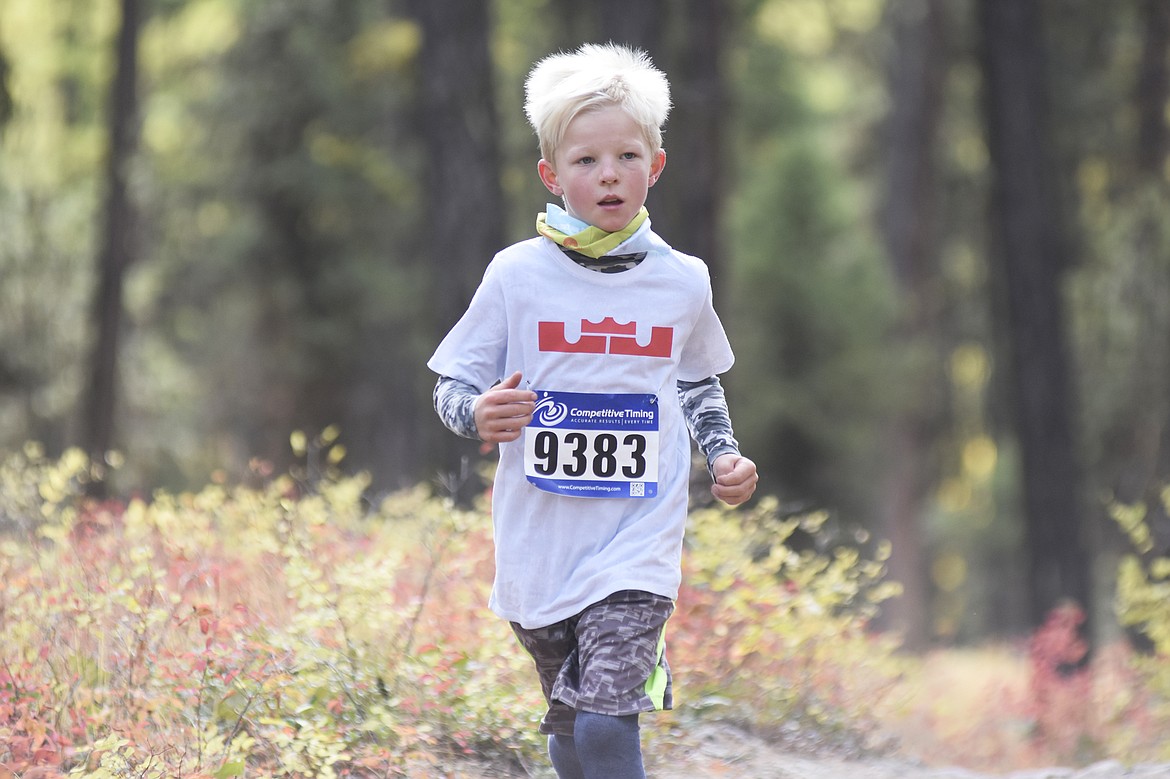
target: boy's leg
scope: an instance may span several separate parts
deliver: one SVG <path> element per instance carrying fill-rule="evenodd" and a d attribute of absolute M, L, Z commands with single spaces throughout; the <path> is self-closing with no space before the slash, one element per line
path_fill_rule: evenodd
<path fill-rule="evenodd" d="M 512 628 L 518 640 L 534 661 L 548 709 L 540 724 L 540 732 L 548 735 L 548 750 L 550 759 L 559 779 L 585 779 L 577 756 L 573 735 L 576 712 L 569 706 L 552 698 L 552 690 L 557 678 L 567 663 L 568 657 L 576 650 L 575 619 L 538 629 L 525 629 L 513 622 Z"/>
<path fill-rule="evenodd" d="M 559 779 L 586 779 L 577 754 L 575 740 L 572 736 L 554 734 L 548 737 L 548 751 L 551 761 Z"/>
<path fill-rule="evenodd" d="M 579 760 L 583 779 L 646 779 L 642 756 L 638 720 L 639 714 L 616 716 L 579 711 L 576 719 L 574 740 L 580 755 L 586 758 Z"/>
<path fill-rule="evenodd" d="M 664 625 L 673 611 L 673 603 L 667 598 L 640 591 L 621 591 L 584 610 L 576 619 L 577 646 L 557 678 L 551 697 L 575 708 L 574 744 L 585 778 L 622 779 L 644 777 L 638 722 L 639 712 L 669 709 L 672 705 L 669 667 L 665 658 Z"/>
<path fill-rule="evenodd" d="M 672 708 L 669 667 L 664 656 L 664 627 L 674 607 L 670 599 L 644 592 L 624 591 L 613 594 L 572 619 L 545 628 L 529 629 L 511 625 L 521 644 L 533 658 L 549 708 L 540 725 L 541 732 L 550 735 L 548 752 L 561 779 L 604 777 L 610 779 L 644 776 L 638 730 L 638 712 Z M 583 715 L 587 721 L 578 736 L 575 724 Z M 634 773 L 614 773 L 614 764 Z"/>

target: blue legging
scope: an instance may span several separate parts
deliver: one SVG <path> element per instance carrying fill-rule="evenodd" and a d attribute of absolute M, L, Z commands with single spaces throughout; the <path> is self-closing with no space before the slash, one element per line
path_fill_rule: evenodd
<path fill-rule="evenodd" d="M 612 716 L 577 711 L 573 736 L 554 735 L 549 737 L 549 755 L 559 779 L 645 779 L 640 742 L 638 715 Z"/>

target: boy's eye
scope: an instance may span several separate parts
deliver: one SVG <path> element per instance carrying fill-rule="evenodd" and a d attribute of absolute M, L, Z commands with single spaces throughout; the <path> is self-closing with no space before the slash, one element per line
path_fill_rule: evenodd
<path fill-rule="evenodd" d="M 578 164 L 590 164 L 594 162 L 594 158 L 589 156 L 585 156 L 578 160 Z"/>
<path fill-rule="evenodd" d="M 638 155 L 634 152 L 626 152 L 622 154 L 622 158 L 628 160 L 636 159 Z"/>

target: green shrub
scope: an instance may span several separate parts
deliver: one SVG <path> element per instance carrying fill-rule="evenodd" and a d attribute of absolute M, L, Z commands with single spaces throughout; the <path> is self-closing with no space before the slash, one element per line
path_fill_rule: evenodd
<path fill-rule="evenodd" d="M 464 512 L 420 489 L 388 497 L 378 506 L 367 505 L 365 476 L 322 480 L 310 489 L 286 476 L 257 489 L 209 486 L 197 494 L 159 494 L 126 504 L 92 503 L 81 496 L 88 467 L 76 451 L 50 463 L 35 446 L 0 466 L 6 532 L 0 542 L 0 634 L 0 744 L 0 764 L 16 770 L 36 765 L 94 779 L 127 771 L 143 777 L 232 776 L 250 764 L 272 776 L 354 776 L 366 765 L 380 765 L 380 775 L 408 775 L 412 766 L 470 752 L 531 760 L 540 747 L 532 725 L 539 702 L 528 691 L 526 662 L 514 650 L 509 629 L 484 609 L 491 564 L 489 522 L 482 512 Z"/>
<path fill-rule="evenodd" d="M 796 517 L 781 517 L 774 499 L 764 499 L 751 512 L 716 508 L 694 512 L 690 521 L 683 588 L 669 634 L 672 660 L 679 665 L 679 675 L 707 701 L 725 710 L 721 713 L 761 731 L 797 724 L 825 740 L 874 736 L 900 669 L 894 638 L 873 634 L 868 625 L 879 603 L 897 594 L 898 585 L 882 581 L 889 547 L 881 544 L 874 559 L 865 559 L 856 547 L 842 546 L 822 552 L 815 548 L 831 546 L 823 511 Z M 788 543 L 798 530 L 821 542 L 809 551 L 794 551 Z"/>
<path fill-rule="evenodd" d="M 1133 713 L 1134 728 L 1143 733 L 1154 732 L 1158 749 L 1156 759 L 1170 759 L 1170 744 L 1163 737 L 1170 725 L 1170 558 L 1163 554 L 1154 554 L 1153 540 L 1146 520 L 1146 507 L 1140 506 L 1113 506 L 1113 517 L 1130 538 L 1135 551 L 1120 562 L 1116 590 L 1116 609 L 1121 624 L 1138 630 L 1148 638 L 1152 647 L 1148 654 L 1135 656 L 1132 661 L 1140 680 L 1139 693 L 1132 694 L 1128 707 Z M 1170 512 L 1170 487 L 1162 489 L 1161 498 L 1166 510 Z M 1135 740 L 1144 740 L 1139 733 Z"/>
<path fill-rule="evenodd" d="M 367 477 L 327 473 L 311 483 L 288 476 L 266 479 L 260 487 L 209 485 L 197 493 L 160 493 L 127 502 L 94 502 L 82 496 L 91 472 L 84 456 L 73 450 L 52 462 L 34 445 L 0 464 L 0 765 L 18 775 L 29 768 L 86 779 L 243 776 L 334 777 L 426 775 L 466 755 L 527 766 L 543 764 L 543 740 L 535 728 L 544 707 L 529 661 L 505 624 L 485 609 L 493 571 L 490 518 L 486 509 L 465 510 L 421 487 L 370 502 Z M 685 585 L 668 633 L 679 704 L 697 715 L 731 717 L 761 730 L 795 721 L 825 734 L 871 733 L 896 671 L 892 643 L 867 631 L 867 619 L 893 588 L 881 582 L 883 566 L 846 547 L 827 553 L 793 552 L 784 543 L 798 527 L 823 541 L 820 515 L 782 520 L 767 499 L 755 511 L 702 509 L 692 516 L 685 558 Z"/>

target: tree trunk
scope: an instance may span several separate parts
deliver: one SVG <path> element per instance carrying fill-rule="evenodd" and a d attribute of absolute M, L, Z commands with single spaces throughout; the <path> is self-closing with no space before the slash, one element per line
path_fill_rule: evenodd
<path fill-rule="evenodd" d="M 123 316 L 123 288 L 125 271 L 135 259 L 137 249 L 134 232 L 135 213 L 128 186 L 130 166 L 137 148 L 138 106 L 137 83 L 138 60 L 137 51 L 141 17 L 140 0 L 121 0 L 122 21 L 116 44 L 116 67 L 109 100 L 109 140 L 106 177 L 106 190 L 98 265 L 98 281 L 92 311 L 96 332 L 89 359 L 89 376 L 82 423 L 83 445 L 95 462 L 101 462 L 113 445 L 118 391 L 118 359 Z M 93 490 L 100 493 L 104 488 L 97 482 Z"/>
<path fill-rule="evenodd" d="M 663 210 L 662 229 L 669 242 L 681 251 L 698 256 L 709 266 L 714 294 L 720 296 L 727 267 L 722 251 L 720 206 L 724 198 L 724 170 L 729 166 L 723 155 L 723 129 L 729 108 L 722 67 L 725 10 L 723 0 L 684 0 L 682 45 L 672 49 L 668 63 L 672 77 L 674 108 L 663 141 L 668 151 L 667 167 L 657 196 Z"/>
<path fill-rule="evenodd" d="M 664 133 L 664 145 L 668 152 L 666 173 L 660 183 L 649 192 L 647 203 L 656 230 L 679 250 L 702 258 L 711 270 L 713 289 L 718 296 L 725 264 L 721 257 L 719 208 L 723 192 L 722 124 L 726 121 L 727 101 L 722 72 L 724 21 L 727 16 L 724 0 L 678 0 L 670 10 L 665 0 L 630 3 L 626 0 L 606 0 L 597 4 L 599 28 L 598 40 L 627 44 L 647 51 L 671 81 L 673 108 Z M 564 2 L 565 6 L 584 7 L 577 2 Z"/>
<path fill-rule="evenodd" d="M 617 43 L 645 50 L 658 62 L 662 55 L 664 22 L 666 17 L 666 0 L 640 0 L 636 3 L 625 0 L 596 0 L 585 4 L 577 0 L 557 0 L 554 15 L 565 22 L 556 26 L 561 35 L 556 47 L 565 50 L 574 50 L 584 43 Z"/>
<path fill-rule="evenodd" d="M 988 146 L 993 170 L 991 201 L 992 271 L 1004 309 L 1003 359 L 1020 456 L 1031 620 L 1038 626 L 1053 607 L 1070 599 L 1090 612 L 1091 574 L 1084 532 L 1083 478 L 1077 455 L 1076 414 L 1061 288 L 1068 247 L 1064 239 L 1051 152 L 1053 141 L 1046 123 L 1046 86 L 1042 20 L 1036 0 L 979 0 L 977 5 Z"/>
<path fill-rule="evenodd" d="M 493 86 L 493 65 L 489 48 L 490 28 L 486 4 L 476 0 L 413 0 L 411 7 L 422 28 L 424 39 L 420 55 L 420 113 L 431 173 L 427 195 L 430 237 L 430 264 L 433 270 L 437 338 L 445 334 L 464 312 L 491 257 L 502 248 L 505 218 L 500 177 L 499 133 Z M 475 454 L 474 443 L 448 435 L 440 437 L 439 467 L 456 479 L 450 485 L 460 497 L 469 497 L 477 486 L 468 482 L 466 464 Z"/>
<path fill-rule="evenodd" d="M 500 177 L 499 132 L 492 77 L 493 69 L 488 42 L 490 32 L 486 4 L 475 0 L 414 0 L 412 7 L 423 29 L 424 40 L 420 55 L 420 112 L 427 144 L 430 172 L 427 197 L 431 222 L 431 257 L 438 285 L 437 312 L 441 331 L 445 333 L 464 311 L 491 256 L 502 248 L 504 213 Z"/>
<path fill-rule="evenodd" d="M 0 49 L 0 137 L 2 137 L 4 127 L 12 117 L 14 109 L 13 101 L 8 83 L 11 67 L 3 51 Z"/>
<path fill-rule="evenodd" d="M 922 540 L 922 514 L 935 475 L 931 445 L 945 410 L 941 402 L 943 378 L 932 366 L 944 364 L 943 346 L 937 341 L 940 319 L 938 246 L 934 205 L 936 194 L 936 141 L 946 69 L 945 34 L 941 0 L 918 0 L 891 6 L 893 33 L 890 91 L 892 103 L 884 143 L 887 163 L 882 231 L 904 309 L 899 328 L 899 341 L 914 353 L 921 344 L 938 359 L 905 377 L 914 384 L 905 391 L 916 401 L 889 422 L 885 435 L 889 456 L 880 517 L 883 535 L 892 542 L 889 577 L 903 585 L 903 595 L 889 604 L 884 614 L 887 626 L 901 632 L 908 648 L 924 648 L 928 637 L 927 567 Z"/>
<path fill-rule="evenodd" d="M 634 46 L 643 49 L 656 58 L 661 56 L 662 38 L 665 13 L 665 0 L 642 0 L 632 3 L 627 0 L 595 0 L 600 17 L 600 32 L 598 42 L 612 42 Z M 582 3 L 574 3 L 578 5 L 586 5 Z"/>
<path fill-rule="evenodd" d="M 1167 55 L 1170 50 L 1170 4 L 1163 0 L 1144 0 L 1141 16 L 1145 32 L 1136 93 L 1136 106 L 1139 118 L 1137 159 L 1141 171 L 1152 178 L 1161 179 L 1164 175 L 1168 149 L 1166 110 L 1167 102 L 1170 97 L 1170 73 L 1167 69 Z"/>

